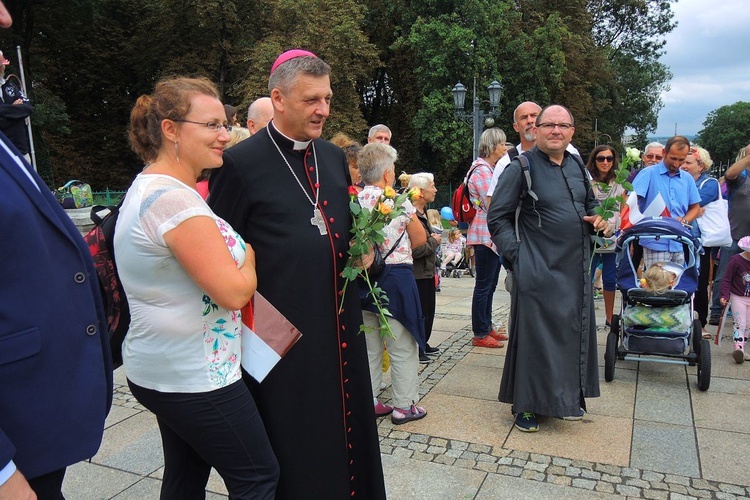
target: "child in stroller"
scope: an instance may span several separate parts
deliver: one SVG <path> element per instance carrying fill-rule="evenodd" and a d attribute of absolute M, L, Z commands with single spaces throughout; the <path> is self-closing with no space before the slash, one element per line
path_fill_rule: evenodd
<path fill-rule="evenodd" d="M 462 274 L 461 270 L 467 268 L 465 255 L 466 249 L 466 239 L 458 228 L 452 228 L 449 234 L 448 241 L 443 251 L 443 256 L 441 266 L 441 273 L 443 277 L 449 276 L 458 277 Z M 473 277 L 472 269 L 470 273 Z"/>
<path fill-rule="evenodd" d="M 707 390 L 710 383 L 711 360 L 709 340 L 703 339 L 700 321 L 693 317 L 692 296 L 697 288 L 701 247 L 699 242 L 678 222 L 672 219 L 656 217 L 645 219 L 623 233 L 617 243 L 617 285 L 622 294 L 622 307 L 620 315 L 613 315 L 610 333 L 607 338 L 605 357 L 605 379 L 608 383 L 614 379 L 615 364 L 618 359 L 639 362 L 646 361 L 697 366 L 698 386 L 700 390 Z M 685 258 L 685 266 L 669 262 L 660 262 L 650 266 L 639 281 L 636 269 L 643 255 L 642 243 L 659 239 L 678 242 L 682 245 Z"/>

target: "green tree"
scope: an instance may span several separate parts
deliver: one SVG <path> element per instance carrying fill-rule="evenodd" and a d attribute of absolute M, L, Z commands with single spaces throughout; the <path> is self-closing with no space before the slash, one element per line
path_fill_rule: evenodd
<path fill-rule="evenodd" d="M 739 101 L 733 104 L 723 106 L 709 113 L 695 141 L 710 152 L 715 162 L 733 162 L 738 151 L 750 143 L 750 102 Z"/>
<path fill-rule="evenodd" d="M 230 89 L 231 94 L 240 97 L 242 106 L 246 107 L 253 100 L 268 93 L 268 75 L 273 62 L 280 53 L 291 48 L 304 48 L 313 52 L 331 65 L 331 84 L 333 92 L 331 112 L 324 131 L 325 137 L 330 137 L 337 132 L 343 132 L 357 139 L 361 137 L 366 125 L 360 110 L 360 98 L 357 88 L 358 81 L 366 78 L 369 68 L 377 67 L 379 63 L 374 45 L 370 43 L 362 30 L 365 8 L 353 0 L 274 0 L 263 3 L 256 13 L 260 20 L 257 41 L 244 52 L 242 70 Z"/>

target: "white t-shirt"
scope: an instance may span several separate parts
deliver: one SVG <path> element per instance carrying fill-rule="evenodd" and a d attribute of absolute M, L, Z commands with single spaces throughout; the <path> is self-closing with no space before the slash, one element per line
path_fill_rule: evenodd
<path fill-rule="evenodd" d="M 493 175 L 487 191 L 489 197 L 494 193 L 500 175 L 511 162 L 510 156 L 506 153 L 497 162 L 493 171 Z M 579 151 L 570 142 L 566 148 L 566 150 L 572 154 L 580 155 Z M 517 144 L 516 148 L 519 154 L 523 153 L 524 151 L 521 144 Z"/>
<path fill-rule="evenodd" d="M 241 266 L 245 259 L 245 244 L 241 237 L 225 222 L 214 214 L 195 190 L 172 177 L 156 174 L 140 174 L 133 183 L 122 205 L 116 227 L 114 243 L 119 276 L 126 292 L 131 314 L 131 324 L 123 345 L 123 361 L 128 379 L 142 387 L 163 392 L 195 393 L 213 391 L 241 379 L 240 358 L 241 315 L 239 311 L 229 311 L 217 305 L 201 290 L 176 259 L 164 241 L 164 234 L 191 217 L 208 216 L 216 222 L 237 265 Z"/>

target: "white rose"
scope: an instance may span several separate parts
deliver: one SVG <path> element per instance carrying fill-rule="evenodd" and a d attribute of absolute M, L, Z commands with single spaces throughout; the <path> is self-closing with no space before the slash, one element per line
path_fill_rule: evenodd
<path fill-rule="evenodd" d="M 640 160 L 640 158 L 641 154 L 639 150 L 635 148 L 626 148 L 626 156 L 631 159 L 636 161 Z"/>

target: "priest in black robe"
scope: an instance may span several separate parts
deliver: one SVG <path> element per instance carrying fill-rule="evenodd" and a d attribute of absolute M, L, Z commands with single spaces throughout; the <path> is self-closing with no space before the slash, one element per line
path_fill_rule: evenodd
<path fill-rule="evenodd" d="M 274 119 L 262 130 L 224 153 L 224 166 L 211 175 L 209 204 L 214 211 L 234 227 L 256 252 L 258 291 L 302 332 L 302 336 L 260 384 L 246 376 L 280 465 L 281 475 L 277 493 L 277 499 L 301 499 L 386 498 L 370 383 L 365 336 L 358 333 L 362 317 L 356 286 L 349 286 L 342 296 L 344 281 L 340 275 L 347 262 L 351 223 L 347 189 L 350 182 L 347 161 L 341 149 L 319 138 L 330 107 L 330 67 L 310 52 L 295 50 L 280 55 L 273 67 L 268 87 L 274 107 Z"/>
<path fill-rule="evenodd" d="M 530 191 L 519 159 L 513 160 L 500 177 L 488 214 L 488 224 L 493 240 L 512 266 L 514 277 L 511 295 L 510 336 L 499 394 L 499 401 L 512 403 L 518 430 L 530 432 L 539 430 L 536 414 L 580 421 L 586 408 L 585 398 L 599 396 L 599 385 L 593 291 L 589 270 L 592 232 L 606 228 L 606 222 L 594 212 L 598 204 L 584 170 L 566 149 L 574 133 L 573 117 L 565 107 L 552 105 L 546 108 L 537 117 L 536 146 L 524 154 L 529 159 Z"/>

